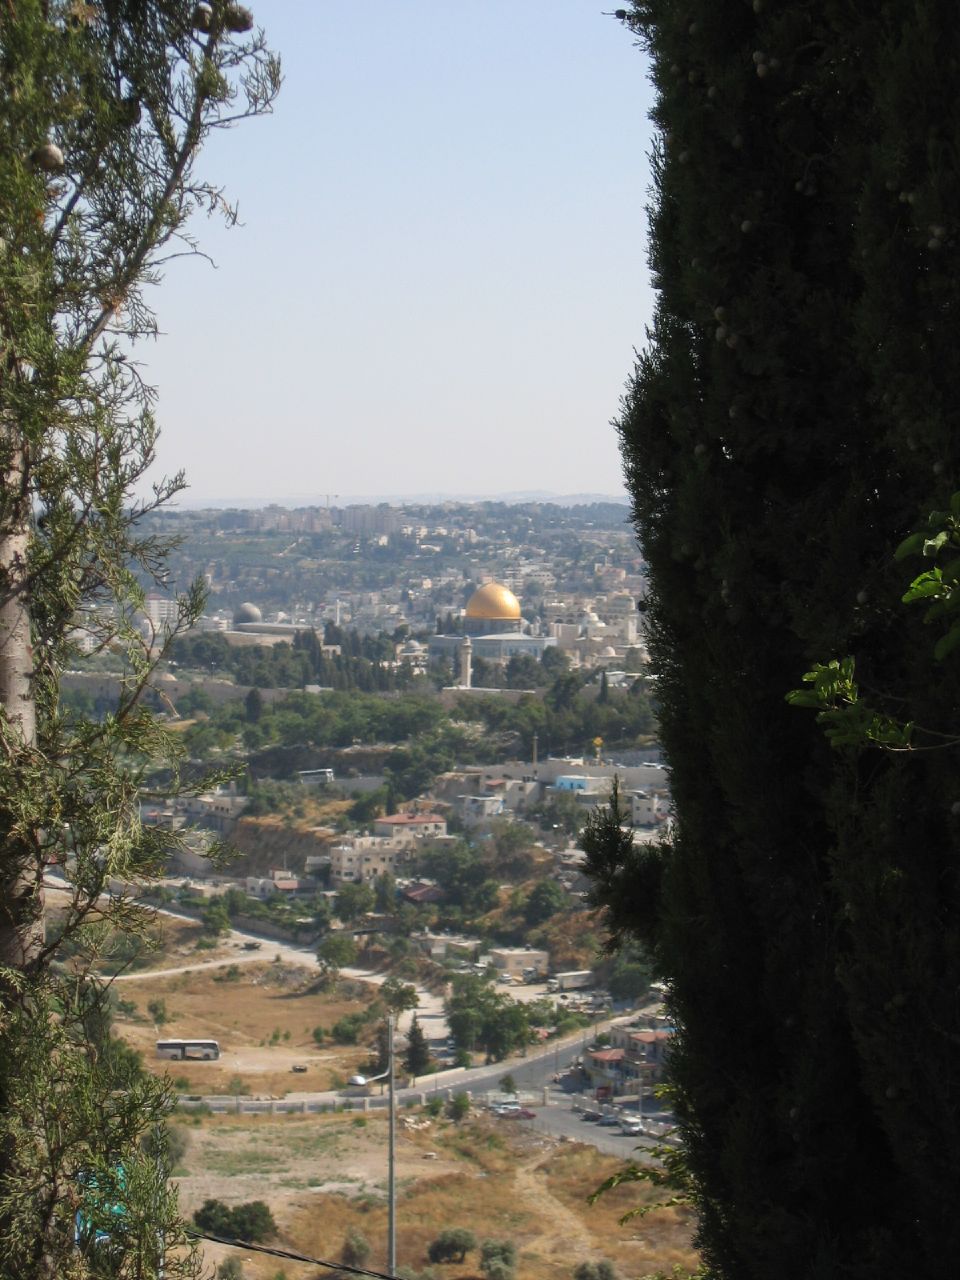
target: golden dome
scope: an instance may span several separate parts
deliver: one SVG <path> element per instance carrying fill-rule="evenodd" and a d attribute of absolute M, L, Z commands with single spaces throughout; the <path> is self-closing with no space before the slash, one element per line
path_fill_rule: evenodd
<path fill-rule="evenodd" d="M 466 606 L 466 617 L 471 619 L 486 620 L 518 620 L 521 616 L 520 604 L 514 594 L 502 584 L 490 582 L 485 584 L 474 592 Z"/>

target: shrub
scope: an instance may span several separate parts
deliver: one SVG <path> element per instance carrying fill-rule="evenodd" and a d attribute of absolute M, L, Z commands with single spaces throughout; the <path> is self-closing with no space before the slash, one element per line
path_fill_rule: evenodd
<path fill-rule="evenodd" d="M 240 1075 L 233 1075 L 227 1085 L 227 1093 L 233 1096 L 241 1096 L 250 1094 L 250 1088 Z"/>
<path fill-rule="evenodd" d="M 220 1263 L 216 1271 L 217 1280 L 243 1280 L 243 1273 L 242 1264 L 237 1258 L 230 1258 Z"/>
<path fill-rule="evenodd" d="M 427 1251 L 429 1261 L 434 1263 L 453 1262 L 463 1263 L 467 1252 L 476 1248 L 476 1238 L 472 1232 L 464 1228 L 449 1228 L 442 1231 L 430 1244 Z"/>
<path fill-rule="evenodd" d="M 425 1103 L 425 1109 L 428 1114 L 435 1118 L 439 1116 L 443 1109 L 443 1100 L 440 1096 L 435 1094 Z"/>
<path fill-rule="evenodd" d="M 481 1264 L 481 1271 L 487 1280 L 514 1280 L 515 1274 L 513 1268 L 500 1258 L 495 1258 L 486 1264 Z"/>
<path fill-rule="evenodd" d="M 321 1026 L 317 1026 L 313 1028 L 312 1035 L 314 1042 L 318 1045 L 323 1045 L 326 1033 L 324 1028 Z"/>
<path fill-rule="evenodd" d="M 464 1119 L 469 1112 L 471 1104 L 469 1095 L 464 1092 L 458 1092 L 452 1097 L 447 1105 L 447 1113 L 452 1120 L 457 1123 Z"/>
<path fill-rule="evenodd" d="M 277 1226 L 271 1211 L 265 1202 L 258 1200 L 237 1205 L 232 1208 L 218 1199 L 207 1199 L 194 1216 L 194 1221 L 201 1231 L 214 1235 L 256 1243 L 268 1240 L 276 1236 Z"/>
<path fill-rule="evenodd" d="M 331 1036 L 338 1043 L 348 1045 L 356 1044 L 365 1020 L 362 1014 L 347 1014 L 334 1023 L 331 1029 Z"/>
<path fill-rule="evenodd" d="M 265 1202 L 258 1200 L 236 1206 L 232 1211 L 232 1216 L 236 1237 L 254 1243 L 271 1239 L 277 1235 L 277 1225 L 269 1208 Z"/>
<path fill-rule="evenodd" d="M 596 1261 L 586 1261 L 579 1264 L 573 1269 L 573 1280 L 617 1280 L 617 1273 L 613 1264 L 607 1258 Z"/>
<path fill-rule="evenodd" d="M 194 1221 L 198 1229 L 203 1232 L 218 1236 L 233 1237 L 233 1223 L 232 1212 L 228 1206 L 219 1200 L 210 1198 L 204 1201 L 203 1205 L 194 1213 Z"/>
<path fill-rule="evenodd" d="M 488 1238 L 481 1244 L 481 1256 L 480 1269 L 489 1280 L 503 1280 L 512 1273 L 517 1261 L 516 1247 L 512 1241 Z"/>
<path fill-rule="evenodd" d="M 341 1261 L 349 1266 L 358 1267 L 363 1267 L 370 1256 L 371 1247 L 365 1236 L 357 1228 L 352 1228 L 347 1235 L 341 1250 Z"/>
<path fill-rule="evenodd" d="M 157 1026 L 163 1026 L 168 1020 L 168 1014 L 164 998 L 154 998 L 147 1002 L 147 1008 L 148 1012 Z"/>

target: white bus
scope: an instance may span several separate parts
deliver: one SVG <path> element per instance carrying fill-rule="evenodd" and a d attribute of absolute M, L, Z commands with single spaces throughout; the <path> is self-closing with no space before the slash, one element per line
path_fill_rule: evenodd
<path fill-rule="evenodd" d="M 189 1058 L 193 1059 L 214 1060 L 220 1057 L 220 1048 L 217 1040 L 160 1040 L 155 1043 L 158 1056 L 178 1060 Z"/>

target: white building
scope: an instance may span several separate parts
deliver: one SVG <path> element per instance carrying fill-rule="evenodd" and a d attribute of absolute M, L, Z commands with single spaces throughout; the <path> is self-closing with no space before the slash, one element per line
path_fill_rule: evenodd
<path fill-rule="evenodd" d="M 347 882 L 364 883 L 372 881 L 384 874 L 395 875 L 411 861 L 413 854 L 413 842 L 375 835 L 371 836 L 360 836 L 331 847 L 329 855 L 331 883 L 334 887 Z"/>

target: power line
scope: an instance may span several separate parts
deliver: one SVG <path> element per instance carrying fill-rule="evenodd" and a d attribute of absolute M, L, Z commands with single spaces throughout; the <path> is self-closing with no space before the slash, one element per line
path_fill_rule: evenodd
<path fill-rule="evenodd" d="M 295 1251 L 274 1247 L 256 1244 L 202 1232 L 187 1227 L 186 1234 L 192 1238 L 206 1240 L 238 1249 L 306 1263 L 347 1274 L 366 1277 L 371 1277 L 375 1280 L 396 1280 L 396 1277 L 384 1272 L 366 1269 L 339 1262 L 333 1262 L 305 1255 Z"/>

